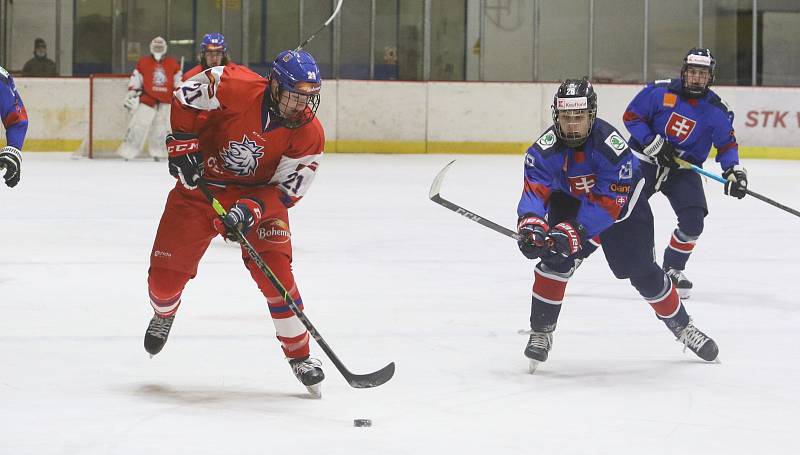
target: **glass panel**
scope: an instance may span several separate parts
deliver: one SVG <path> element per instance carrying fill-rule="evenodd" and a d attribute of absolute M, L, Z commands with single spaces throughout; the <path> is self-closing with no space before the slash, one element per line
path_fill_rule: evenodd
<path fill-rule="evenodd" d="M 345 79 L 370 79 L 370 70 L 369 66 L 371 5 L 371 0 L 349 0 L 343 3 L 341 14 L 340 60 L 339 77 Z"/>
<path fill-rule="evenodd" d="M 703 46 L 710 48 L 716 60 L 715 85 L 750 85 L 752 81 L 752 0 L 703 0 Z"/>
<path fill-rule="evenodd" d="M 529 81 L 533 80 L 534 29 L 533 22 L 534 13 L 533 2 L 527 2 L 504 0 L 485 0 L 483 19 L 484 37 L 482 43 L 481 54 L 483 61 L 483 70 L 482 79 L 486 81 Z M 552 2 L 556 9 L 561 10 L 568 1 Z"/>
<path fill-rule="evenodd" d="M 224 16 L 224 30 L 221 32 L 224 34 L 228 47 L 229 58 L 236 62 L 242 62 L 242 9 L 241 4 L 242 0 L 224 0 L 224 13 L 221 4 L 219 10 Z M 223 0 L 216 0 L 221 3 Z"/>
<path fill-rule="evenodd" d="M 169 21 L 170 20 L 169 46 L 168 53 L 180 61 L 182 57 L 184 60 L 183 72 L 184 72 L 196 65 L 199 52 L 199 41 L 195 41 L 192 19 L 193 17 L 193 0 L 171 0 Z"/>
<path fill-rule="evenodd" d="M 399 28 L 397 0 L 376 0 L 375 25 L 375 43 L 374 47 L 375 71 L 374 78 L 382 80 L 393 80 L 398 79 L 399 75 L 398 48 L 398 34 Z"/>
<path fill-rule="evenodd" d="M 199 59 L 201 41 L 205 34 L 218 32 L 223 33 L 228 44 L 228 51 L 230 56 L 232 51 L 237 52 L 231 45 L 229 36 L 222 31 L 221 0 L 195 0 L 195 8 L 193 13 L 195 24 L 194 32 L 195 42 L 194 51 Z M 236 62 L 239 63 L 237 59 L 232 59 Z"/>
<path fill-rule="evenodd" d="M 76 0 L 75 7 L 74 42 L 73 49 L 73 74 L 77 76 L 86 75 L 93 73 L 109 73 L 113 70 L 111 66 L 112 58 L 112 35 L 111 0 Z"/>
<path fill-rule="evenodd" d="M 800 36 L 796 33 L 800 28 L 800 4 L 795 0 L 759 0 L 757 4 L 758 20 L 758 40 L 757 44 L 758 66 L 758 84 L 768 86 L 800 86 L 800 59 L 798 59 L 798 49 L 800 49 Z"/>
<path fill-rule="evenodd" d="M 280 1 L 266 1 L 266 27 L 265 40 L 260 43 L 263 50 L 262 56 L 267 67 L 281 51 L 296 48 L 300 43 L 300 24 L 299 20 L 300 8 L 300 1 L 294 1 L 288 2 Z M 324 74 L 323 78 L 329 75 Z"/>
<path fill-rule="evenodd" d="M 465 80 L 466 23 L 466 0 L 439 0 L 431 2 L 431 63 L 430 80 Z"/>
<path fill-rule="evenodd" d="M 644 3 L 640 0 L 594 0 L 594 28 L 592 65 L 592 80 L 596 82 L 620 82 L 639 83 L 644 81 L 643 72 L 644 44 Z M 620 16 L 619 11 L 625 11 L 624 17 Z"/>
<path fill-rule="evenodd" d="M 699 0 L 670 0 L 669 2 L 649 1 L 649 17 L 648 56 L 646 80 L 653 80 L 679 77 L 680 69 L 683 59 L 690 48 L 698 46 L 699 42 Z"/>
<path fill-rule="evenodd" d="M 153 38 L 160 36 L 166 39 L 166 2 L 154 2 L 146 0 L 128 0 L 128 6 L 125 48 L 125 67 L 122 72 L 131 72 L 135 66 L 140 57 L 150 55 L 149 46 Z"/>
<path fill-rule="evenodd" d="M 424 0 L 399 0 L 396 12 L 396 19 L 398 23 L 397 48 L 399 79 L 404 80 L 423 80 L 424 32 Z"/>
<path fill-rule="evenodd" d="M 317 31 L 332 14 L 335 2 L 331 0 L 301 0 L 303 3 L 303 21 L 302 36 L 301 40 L 305 40 L 313 33 Z M 323 79 L 333 77 L 332 58 L 332 31 L 335 24 L 332 23 L 318 34 L 306 47 L 304 48 L 314 56 L 321 73 Z M 295 48 L 300 44 L 300 39 L 293 43 L 287 48 Z"/>
<path fill-rule="evenodd" d="M 55 63 L 56 57 L 55 25 L 56 11 L 56 4 L 54 0 L 32 0 L 25 2 L 16 2 L 13 6 L 13 19 L 10 23 L 9 32 L 11 47 L 10 51 L 11 61 L 7 62 L 8 68 L 14 71 L 21 71 L 26 63 L 30 62 L 27 75 L 34 76 L 52 76 L 52 73 L 41 73 L 45 71 L 51 71 L 53 66 L 45 65 L 43 58 L 35 59 L 34 52 L 35 40 L 40 38 L 44 40 L 46 48 L 46 58 Z"/>
<path fill-rule="evenodd" d="M 537 38 L 539 42 L 537 48 L 537 64 L 538 80 L 559 81 L 569 78 L 582 77 L 588 73 L 589 12 L 589 0 L 562 0 L 558 2 L 543 1 L 537 2 L 539 6 Z M 516 47 L 511 45 L 511 50 Z"/>

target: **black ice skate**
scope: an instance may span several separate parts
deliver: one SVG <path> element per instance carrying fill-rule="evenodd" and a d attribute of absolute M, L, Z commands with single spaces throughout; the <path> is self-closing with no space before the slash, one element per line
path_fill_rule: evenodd
<path fill-rule="evenodd" d="M 681 331 L 676 340 L 684 345 L 684 351 L 687 347 L 699 357 L 704 360 L 710 362 L 717 361 L 719 351 L 716 342 L 694 326 L 691 320 L 688 325 Z"/>
<path fill-rule="evenodd" d="M 693 285 L 691 281 L 685 276 L 682 270 L 674 269 L 665 269 L 665 272 L 672 282 L 681 299 L 689 299 Z"/>
<path fill-rule="evenodd" d="M 531 331 L 530 337 L 524 353 L 526 357 L 530 359 L 529 368 L 529 373 L 535 373 L 539 363 L 546 361 L 553 342 L 553 337 L 552 332 L 543 332 Z"/>
<path fill-rule="evenodd" d="M 158 314 L 154 314 L 148 326 L 144 339 L 144 346 L 146 351 L 150 354 L 151 358 L 161 351 L 166 342 L 174 320 L 175 316 L 174 314 L 167 317 L 160 317 Z"/>
<path fill-rule="evenodd" d="M 321 383 L 325 377 L 319 360 L 308 357 L 303 358 L 290 359 L 289 363 L 295 376 L 308 390 L 314 397 L 321 398 Z"/>

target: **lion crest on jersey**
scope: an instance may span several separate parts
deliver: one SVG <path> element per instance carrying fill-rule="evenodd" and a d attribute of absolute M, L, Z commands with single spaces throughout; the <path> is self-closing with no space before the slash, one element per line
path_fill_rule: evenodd
<path fill-rule="evenodd" d="M 234 173 L 238 176 L 253 176 L 258 166 L 258 159 L 265 154 L 261 150 L 264 148 L 244 135 L 241 142 L 230 141 L 220 154 L 223 160 L 223 166 L 228 170 Z"/>
<path fill-rule="evenodd" d="M 158 87 L 163 87 L 167 85 L 167 77 L 166 73 L 164 69 L 161 65 L 157 65 L 153 71 L 152 78 L 153 86 Z"/>

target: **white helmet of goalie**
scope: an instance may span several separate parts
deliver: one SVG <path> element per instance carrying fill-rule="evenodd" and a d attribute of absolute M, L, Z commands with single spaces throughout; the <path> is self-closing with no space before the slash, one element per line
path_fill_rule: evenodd
<path fill-rule="evenodd" d="M 167 43 L 163 37 L 157 36 L 151 41 L 150 46 L 150 52 L 156 60 L 160 61 L 166 53 L 168 48 Z"/>

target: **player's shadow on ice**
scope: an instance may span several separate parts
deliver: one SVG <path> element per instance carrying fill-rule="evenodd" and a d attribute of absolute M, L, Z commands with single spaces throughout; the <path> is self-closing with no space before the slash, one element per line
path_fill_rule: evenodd
<path fill-rule="evenodd" d="M 223 403 L 226 407 L 237 404 L 246 405 L 257 403 L 266 403 L 288 399 L 315 399 L 306 393 L 280 393 L 242 389 L 231 389 L 230 387 L 210 388 L 184 387 L 180 389 L 161 384 L 141 384 L 133 389 L 134 395 L 161 402 L 169 402 L 182 405 L 202 405 L 215 406 Z"/>

